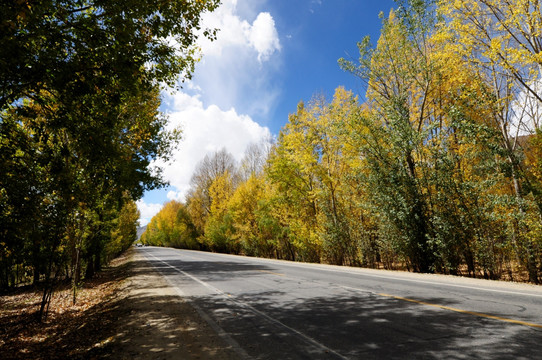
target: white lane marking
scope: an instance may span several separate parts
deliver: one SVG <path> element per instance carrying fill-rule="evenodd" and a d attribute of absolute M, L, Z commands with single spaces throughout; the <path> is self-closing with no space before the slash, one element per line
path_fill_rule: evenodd
<path fill-rule="evenodd" d="M 180 297 L 190 302 L 190 304 L 196 311 L 204 321 L 206 321 L 213 330 L 229 345 L 230 345 L 234 352 L 235 352 L 239 355 L 241 359 L 248 360 L 252 358 L 232 337 L 228 335 L 226 331 L 210 318 L 210 316 L 201 309 L 195 302 L 190 300 L 188 296 L 177 286 L 172 282 L 170 278 L 166 276 L 158 269 L 157 269 L 171 286 L 172 286 Z M 152 254 L 148 253 L 144 255 L 149 255 L 161 261 Z"/>
<path fill-rule="evenodd" d="M 280 265 L 294 267 L 298 267 L 306 269 L 315 268 L 326 272 L 345 273 L 355 276 L 356 275 L 370 277 L 393 280 L 427 284 L 445 287 L 452 287 L 483 291 L 501 293 L 531 297 L 535 297 L 542 298 L 542 294 L 535 294 L 509 290 L 493 289 L 482 287 L 471 286 L 465 285 L 444 283 L 424 280 L 411 279 L 404 277 L 396 277 L 383 275 L 371 274 L 360 272 L 361 268 L 346 269 L 337 269 L 325 268 L 323 264 L 301 263 L 294 263 L 296 262 L 289 263 L 281 261 Z M 274 259 L 250 258 L 250 261 L 269 262 L 278 262 Z M 212 255 L 224 256 L 227 254 L 213 254 Z M 197 260 L 202 260 L 194 257 L 190 257 Z M 230 257 L 235 255 L 226 255 Z M 353 270 L 355 271 L 348 271 Z"/>
<path fill-rule="evenodd" d="M 354 287 L 345 285 L 335 284 L 336 287 L 352 291 L 366 293 L 381 296 L 392 297 L 400 300 L 404 300 L 430 306 L 441 308 L 446 310 L 450 310 L 493 319 L 537 328 L 541 328 L 542 325 L 497 316 L 465 310 L 453 308 L 441 305 L 424 302 L 420 300 L 414 300 L 397 296 L 379 293 L 379 292 L 358 287 Z M 372 276 L 374 277 L 387 279 L 402 280 L 414 282 L 425 283 L 434 285 L 458 287 L 471 289 L 513 294 L 525 296 L 526 295 L 534 297 L 542 297 L 542 295 L 533 294 L 502 290 L 472 287 L 470 286 L 454 284 L 447 284 L 435 282 L 397 277 L 392 277 L 374 274 L 369 274 L 357 273 L 360 275 Z M 345 273 L 355 275 L 347 271 L 349 269 L 325 269 L 322 265 L 318 266 L 318 264 L 309 264 L 309 266 L 302 266 L 307 264 L 300 263 L 302 264 L 292 263 L 294 264 L 283 264 L 287 266 L 306 268 L 317 265 L 319 270 L 338 273 Z M 254 259 L 257 260 L 264 260 L 260 262 L 264 262 L 268 259 Z M 193 259 L 198 260 L 198 258 L 190 257 Z"/>
<path fill-rule="evenodd" d="M 225 293 L 221 290 L 205 282 L 182 270 L 175 267 L 160 259 L 152 254 L 148 254 L 167 266 L 184 275 L 197 282 L 207 288 L 221 295 L 226 299 L 248 309 L 258 315 L 273 323 L 286 329 L 297 335 L 309 343 L 321 349 L 326 353 L 332 354 L 341 359 L 349 359 L 312 338 L 268 315 L 258 310 L 247 303 L 237 299 L 233 299 L 230 295 Z"/>

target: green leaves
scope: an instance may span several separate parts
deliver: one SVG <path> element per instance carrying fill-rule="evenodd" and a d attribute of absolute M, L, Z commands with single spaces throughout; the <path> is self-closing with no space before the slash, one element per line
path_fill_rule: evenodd
<path fill-rule="evenodd" d="M 100 268 L 101 262 L 125 249 L 133 241 L 137 212 L 133 200 L 142 196 L 143 191 L 164 185 L 158 173 L 148 168 L 152 159 L 167 159 L 180 136 L 178 130 L 169 131 L 165 129 L 167 118 L 159 112 L 160 88 L 164 84 L 174 85 L 180 76 L 189 76 L 197 59 L 195 43 L 201 31 L 200 18 L 202 13 L 216 8 L 218 1 L 138 0 L 107 1 L 103 0 L 49 0 L 40 2 L 14 1 L 0 3 L 0 44 L 0 158 L 3 171 L 0 175 L 0 232 L 5 245 L 0 256 L 0 289 L 29 280 L 25 278 L 10 280 L 14 266 L 23 265 L 34 271 L 34 280 L 39 281 L 45 275 L 47 294 L 51 287 L 51 275 L 71 277 L 76 286 L 84 268 L 88 277 Z M 213 39 L 215 30 L 209 29 L 202 35 Z M 70 264 L 70 271 L 64 274 L 65 264 Z"/>

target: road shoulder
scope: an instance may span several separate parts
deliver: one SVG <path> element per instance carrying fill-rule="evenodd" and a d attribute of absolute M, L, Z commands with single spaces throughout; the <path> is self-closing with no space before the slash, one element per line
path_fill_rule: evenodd
<path fill-rule="evenodd" d="M 150 358 L 169 359 L 236 359 L 236 355 L 226 342 L 201 318 L 193 307 L 175 291 L 158 271 L 138 252 L 134 251 L 131 267 L 131 275 L 127 280 L 117 302 L 119 317 L 111 349 L 111 358 L 120 359 L 146 359 Z"/>

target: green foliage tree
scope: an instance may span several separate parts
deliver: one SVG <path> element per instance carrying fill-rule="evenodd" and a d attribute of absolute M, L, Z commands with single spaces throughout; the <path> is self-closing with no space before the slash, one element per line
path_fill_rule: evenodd
<path fill-rule="evenodd" d="M 163 185 L 159 172 L 148 168 L 152 159 L 167 158 L 179 135 L 178 131 L 165 131 L 166 118 L 159 112 L 161 84 L 173 85 L 179 77 L 188 79 L 199 56 L 195 42 L 200 35 L 214 40 L 216 30 L 202 29 L 200 23 L 201 13 L 217 8 L 218 0 L 190 1 L 73 1 L 53 0 L 36 3 L 22 2 L 3 2 L 0 6 L 3 15 L 0 24 L 0 124 L 2 165 L 11 170 L 2 174 L 1 183 L 2 235 L 0 254 L 3 288 L 14 285 L 9 279 L 15 269 L 20 266 L 33 268 L 35 281 L 45 276 L 44 302 L 50 295 L 53 279 L 62 276 L 66 263 L 70 263 L 70 271 L 64 275 L 72 278 L 75 290 L 84 268 L 89 277 L 100 268 L 114 233 L 123 248 L 131 236 L 126 233 L 129 215 L 128 204 L 142 195 L 143 191 Z M 26 180 L 18 184 L 16 172 L 25 175 Z"/>
<path fill-rule="evenodd" d="M 189 77 L 197 58 L 195 43 L 201 30 L 206 37 L 214 38 L 215 30 L 201 29 L 200 17 L 202 13 L 215 9 L 219 2 L 215 0 L 194 1 L 190 2 L 172 0 L 164 1 L 155 0 L 151 1 L 128 0 L 113 2 L 102 0 L 84 0 L 78 1 L 50 0 L 37 3 L 23 1 L 2 3 L 0 10 L 2 14 L 0 45 L 2 50 L 0 57 L 0 76 L 1 82 L 0 109 L 4 110 L 22 98 L 33 97 L 42 90 L 57 92 L 83 94 L 94 93 L 97 88 L 134 89 L 139 81 L 174 84 L 179 73 Z M 173 38 L 178 45 L 173 46 L 169 38 Z"/>
<path fill-rule="evenodd" d="M 433 81 L 433 70 L 428 57 L 430 46 L 427 42 L 422 27 L 418 26 L 418 32 L 413 31 L 392 11 L 388 19 L 384 21 L 381 37 L 375 50 L 371 51 L 367 49 L 369 43 L 360 44 L 361 60 L 356 71 L 360 73 L 366 73 L 368 86 L 367 94 L 369 107 L 374 114 L 373 120 L 368 122 L 374 148 L 368 150 L 366 156 L 372 171 L 372 177 L 379 203 L 390 223 L 394 225 L 398 239 L 412 266 L 416 271 L 427 272 L 434 269 L 434 247 L 429 240 L 432 235 L 428 211 L 429 203 L 428 194 L 423 191 L 426 179 L 423 169 L 425 161 L 424 144 L 431 135 L 430 128 L 433 117 L 426 107 Z M 356 69 L 356 65 L 343 62 L 343 67 L 347 69 Z M 371 56 L 364 58 L 365 53 Z"/>
<path fill-rule="evenodd" d="M 493 0 L 487 1 L 466 0 L 453 2 L 440 1 L 438 10 L 447 21 L 442 31 L 448 33 L 458 44 L 453 50 L 464 59 L 468 59 L 470 70 L 491 94 L 493 111 L 488 119 L 495 130 L 499 132 L 499 153 L 507 162 L 503 170 L 513 189 L 515 208 L 509 208 L 507 223 L 509 235 L 514 243 L 519 260 L 528 270 L 530 281 L 537 283 L 539 279 L 539 262 L 537 254 L 540 248 L 540 236 L 533 236 L 532 226 L 537 227 L 530 218 L 532 210 L 540 212 L 533 217 L 542 217 L 542 198 L 536 183 L 532 183 L 523 159 L 525 155 L 525 141 L 521 141 L 521 133 L 526 131 L 533 137 L 540 126 L 539 116 L 542 103 L 540 92 L 541 46 L 540 38 L 541 18 L 539 2 L 517 0 L 509 1 Z M 507 195 L 500 200 L 508 202 Z"/>

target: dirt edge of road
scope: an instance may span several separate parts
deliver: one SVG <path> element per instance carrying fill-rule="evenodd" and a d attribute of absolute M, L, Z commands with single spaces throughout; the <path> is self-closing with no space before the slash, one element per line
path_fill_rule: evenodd
<path fill-rule="evenodd" d="M 79 293 L 77 305 L 71 305 L 71 293 L 68 286 L 55 292 L 47 321 L 39 323 L 34 319 L 41 292 L 30 288 L 22 288 L 0 297 L 0 352 L 4 359 L 211 359 L 239 359 L 234 351 L 198 313 L 187 300 L 180 297 L 178 293 L 152 265 L 138 252 L 131 248 L 90 281 L 86 281 Z"/>
<path fill-rule="evenodd" d="M 119 359 L 234 359 L 239 358 L 231 348 L 211 327 L 206 321 L 201 318 L 194 307 L 185 299 L 181 298 L 175 290 L 155 268 L 139 252 L 133 252 L 131 275 L 127 280 L 122 291 L 119 307 L 124 314 L 119 320 L 115 337 L 112 342 L 110 358 Z"/>

